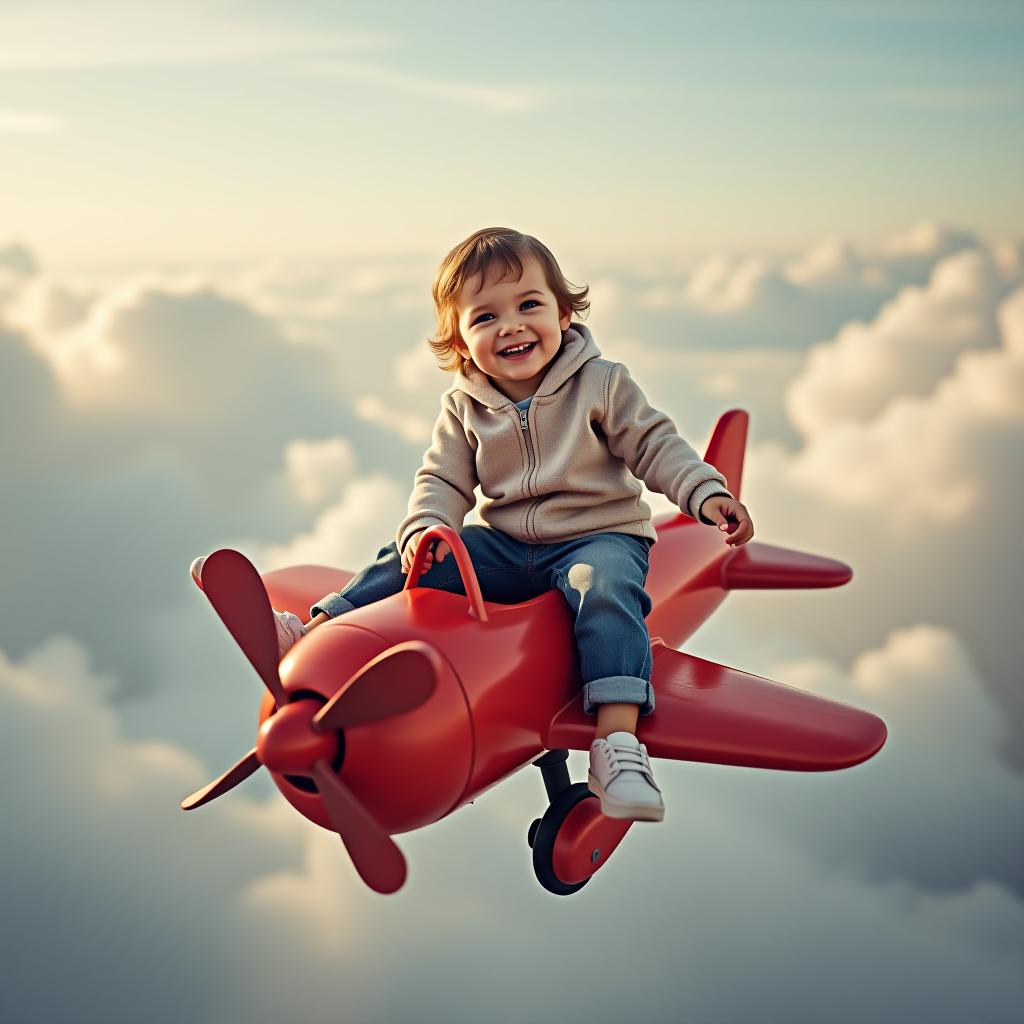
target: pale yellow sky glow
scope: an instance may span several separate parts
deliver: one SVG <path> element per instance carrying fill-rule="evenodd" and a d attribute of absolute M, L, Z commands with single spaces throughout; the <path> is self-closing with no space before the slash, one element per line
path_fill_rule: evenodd
<path fill-rule="evenodd" d="M 835 8 L 784 5 L 778 8 L 652 5 L 639 21 L 613 6 L 544 8 L 545 30 L 523 47 L 499 18 L 493 26 L 466 16 L 467 6 L 443 2 L 434 16 L 422 6 L 309 8 L 215 2 L 173 6 L 104 1 L 98 4 L 16 4 L 0 10 L 0 193 L 18 198 L 5 207 L 1 237 L 28 242 L 55 265 L 438 252 L 481 224 L 513 224 L 604 257 L 794 251 L 834 231 L 863 244 L 935 216 L 994 235 L 1024 227 L 1013 184 L 1024 178 L 1022 75 L 1006 41 L 1022 31 L 1019 21 L 994 11 L 990 36 L 973 38 L 947 19 L 915 24 L 879 13 L 889 46 L 868 45 L 864 21 Z M 786 18 L 799 18 L 806 45 L 795 44 Z"/>

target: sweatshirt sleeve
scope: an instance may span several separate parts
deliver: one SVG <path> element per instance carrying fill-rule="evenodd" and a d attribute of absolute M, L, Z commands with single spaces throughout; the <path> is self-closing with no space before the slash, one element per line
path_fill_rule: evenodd
<path fill-rule="evenodd" d="M 666 495 L 685 513 L 708 526 L 715 524 L 699 513 L 703 500 L 714 494 L 732 495 L 727 489 L 725 477 L 712 465 L 703 461 L 694 449 L 677 433 L 673 421 L 664 413 L 652 407 L 624 364 L 614 363 L 606 385 L 605 413 L 602 426 L 611 452 L 624 460 L 630 471 L 652 490 Z"/>
<path fill-rule="evenodd" d="M 431 445 L 424 455 L 422 464 L 415 474 L 413 488 L 409 498 L 407 515 L 398 526 L 395 539 L 400 554 L 415 533 L 433 525 L 444 524 L 459 532 L 466 516 L 475 506 L 474 490 L 479 482 L 476 471 L 475 452 L 456 413 L 450 392 L 442 397 L 442 408 L 434 427 Z"/>

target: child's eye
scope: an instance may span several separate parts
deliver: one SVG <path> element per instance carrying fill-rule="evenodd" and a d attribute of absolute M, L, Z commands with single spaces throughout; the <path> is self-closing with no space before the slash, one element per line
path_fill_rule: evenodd
<path fill-rule="evenodd" d="M 542 304 L 538 300 L 528 299 L 521 303 L 521 307 L 525 306 L 532 303 L 538 306 Z M 473 322 L 471 326 L 481 321 L 482 317 L 493 315 L 488 313 L 481 313 Z"/>

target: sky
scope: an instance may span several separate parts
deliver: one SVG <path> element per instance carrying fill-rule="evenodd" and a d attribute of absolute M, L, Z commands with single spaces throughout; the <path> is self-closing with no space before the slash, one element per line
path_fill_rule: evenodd
<path fill-rule="evenodd" d="M 486 4 L 210 2 L 174 4 L 88 2 L 60 5 L 6 1 L 0 10 L 0 188 L 10 232 L 43 247 L 53 265 L 136 260 L 429 252 L 468 232 L 497 210 L 581 254 L 615 244 L 617 253 L 697 256 L 711 248 L 791 250 L 834 230 L 862 244 L 941 211 L 944 216 L 987 232 L 1022 230 L 1018 183 L 1024 175 L 1022 14 L 1017 4 L 645 3 Z"/>
<path fill-rule="evenodd" d="M 0 717 L 0 864 L 0 1018 L 13 1020 L 266 1022 L 331 1018 L 353 1022 L 588 1021 L 1016 1021 L 1024 991 L 1024 702 L 1018 682 L 1024 649 L 1014 612 L 1024 561 L 1018 537 L 1024 489 L 1023 17 L 1015 4 L 197 4 L 5 3 L 0 8 Z M 178 803 L 252 748 L 260 690 L 251 670 L 187 574 L 192 558 L 225 546 L 243 551 L 262 572 L 306 562 L 357 572 L 393 537 L 450 377 L 432 361 L 430 285 L 440 257 L 475 228 L 509 224 L 544 240 L 571 281 L 591 287 L 588 324 L 604 357 L 621 363 L 699 452 L 729 408 L 751 416 L 742 492 L 759 541 L 837 558 L 855 570 L 845 588 L 734 593 L 683 647 L 688 652 L 872 711 L 890 732 L 879 755 L 848 771 L 802 774 L 656 760 L 667 818 L 635 829 L 582 891 L 564 899 L 543 891 L 533 874 L 525 832 L 546 805 L 539 773 L 528 767 L 437 824 L 395 837 L 410 865 L 405 888 L 385 898 L 363 886 L 336 837 L 298 816 L 261 772 L 210 807 L 185 815 Z M 656 516 L 674 507 L 663 494 L 646 493 Z M 572 753 L 572 779 L 585 778 L 585 754 Z"/>

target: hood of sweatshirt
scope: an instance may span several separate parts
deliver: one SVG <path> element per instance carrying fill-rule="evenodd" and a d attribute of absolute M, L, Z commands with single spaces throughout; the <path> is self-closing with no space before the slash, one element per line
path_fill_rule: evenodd
<path fill-rule="evenodd" d="M 552 394 L 589 360 L 602 356 L 588 327 L 581 323 L 572 321 L 564 333 L 561 351 L 549 365 L 535 396 Z M 461 390 L 488 408 L 500 408 L 513 403 L 510 399 L 495 388 L 488 377 L 474 364 L 470 364 L 465 372 L 461 369 L 457 371 L 452 390 Z"/>

